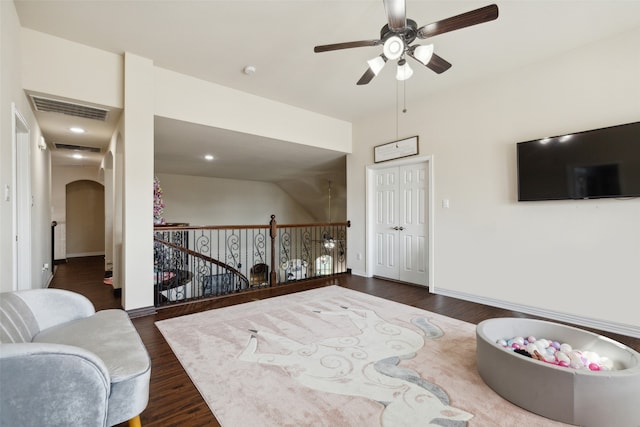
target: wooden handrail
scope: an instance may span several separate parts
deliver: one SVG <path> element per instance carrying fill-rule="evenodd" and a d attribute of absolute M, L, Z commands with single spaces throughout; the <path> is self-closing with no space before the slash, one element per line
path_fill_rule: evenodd
<path fill-rule="evenodd" d="M 154 227 L 154 231 L 162 231 L 185 230 L 220 230 L 251 229 L 268 229 L 270 225 L 232 225 L 216 226 L 212 225 L 206 226 L 191 226 L 185 225 L 181 226 L 179 225 L 175 226 L 171 225 L 170 226 L 160 225 L 155 224 Z"/>
<path fill-rule="evenodd" d="M 190 230 L 227 230 L 250 229 L 269 229 L 272 227 L 271 223 L 268 225 L 226 225 L 218 226 L 214 225 L 202 226 L 189 226 L 171 225 L 167 226 L 163 225 L 154 225 L 154 231 Z M 295 228 L 316 227 L 343 226 L 350 227 L 352 221 L 347 221 L 343 222 L 308 223 L 302 224 L 276 224 L 276 228 Z"/>

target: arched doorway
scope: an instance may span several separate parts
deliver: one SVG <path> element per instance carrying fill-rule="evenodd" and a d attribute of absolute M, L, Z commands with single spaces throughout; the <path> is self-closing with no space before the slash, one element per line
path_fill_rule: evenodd
<path fill-rule="evenodd" d="M 94 181 L 86 180 L 79 180 L 67 184 L 66 189 L 66 254 L 68 258 L 87 256 L 105 255 L 105 209 L 104 186 Z"/>

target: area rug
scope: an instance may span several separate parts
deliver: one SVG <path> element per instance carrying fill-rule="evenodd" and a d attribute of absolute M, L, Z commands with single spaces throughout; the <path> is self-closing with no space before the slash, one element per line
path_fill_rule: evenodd
<path fill-rule="evenodd" d="M 402 304 L 336 286 L 331 286 L 156 322 L 158 327 L 217 419 L 225 427 L 264 426 L 438 426 L 442 427 L 489 426 L 556 426 L 565 425 L 528 412 L 501 398 L 484 383 L 477 373 L 475 353 L 475 325 Z"/>

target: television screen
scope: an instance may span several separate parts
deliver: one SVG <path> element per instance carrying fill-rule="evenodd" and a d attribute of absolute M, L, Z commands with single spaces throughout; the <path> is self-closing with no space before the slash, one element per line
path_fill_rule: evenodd
<path fill-rule="evenodd" d="M 524 201 L 578 199 L 617 197 L 640 197 L 640 121 L 622 125 L 517 143 L 518 201 Z"/>

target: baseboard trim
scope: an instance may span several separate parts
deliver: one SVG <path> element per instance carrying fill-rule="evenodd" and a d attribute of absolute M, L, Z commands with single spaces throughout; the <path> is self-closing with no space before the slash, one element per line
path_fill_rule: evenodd
<path fill-rule="evenodd" d="M 157 313 L 156 308 L 157 307 L 151 306 L 147 307 L 144 307 L 135 309 L 127 310 L 127 312 L 130 318 L 135 318 L 158 314 Z"/>
<path fill-rule="evenodd" d="M 353 275 L 364 277 L 370 277 L 372 276 L 367 276 L 365 271 L 359 270 L 352 270 L 351 273 Z"/>
<path fill-rule="evenodd" d="M 99 252 L 91 252 L 71 253 L 67 254 L 66 257 L 67 259 L 70 258 L 86 257 L 97 256 L 104 256 L 106 252 L 102 251 L 97 251 Z"/>
<path fill-rule="evenodd" d="M 606 321 L 580 316 L 571 315 L 557 311 L 542 309 L 530 306 L 512 303 L 506 301 L 490 298 L 454 291 L 436 288 L 433 293 L 481 304 L 524 313 L 549 319 L 600 330 L 636 338 L 640 338 L 640 327 Z"/>

